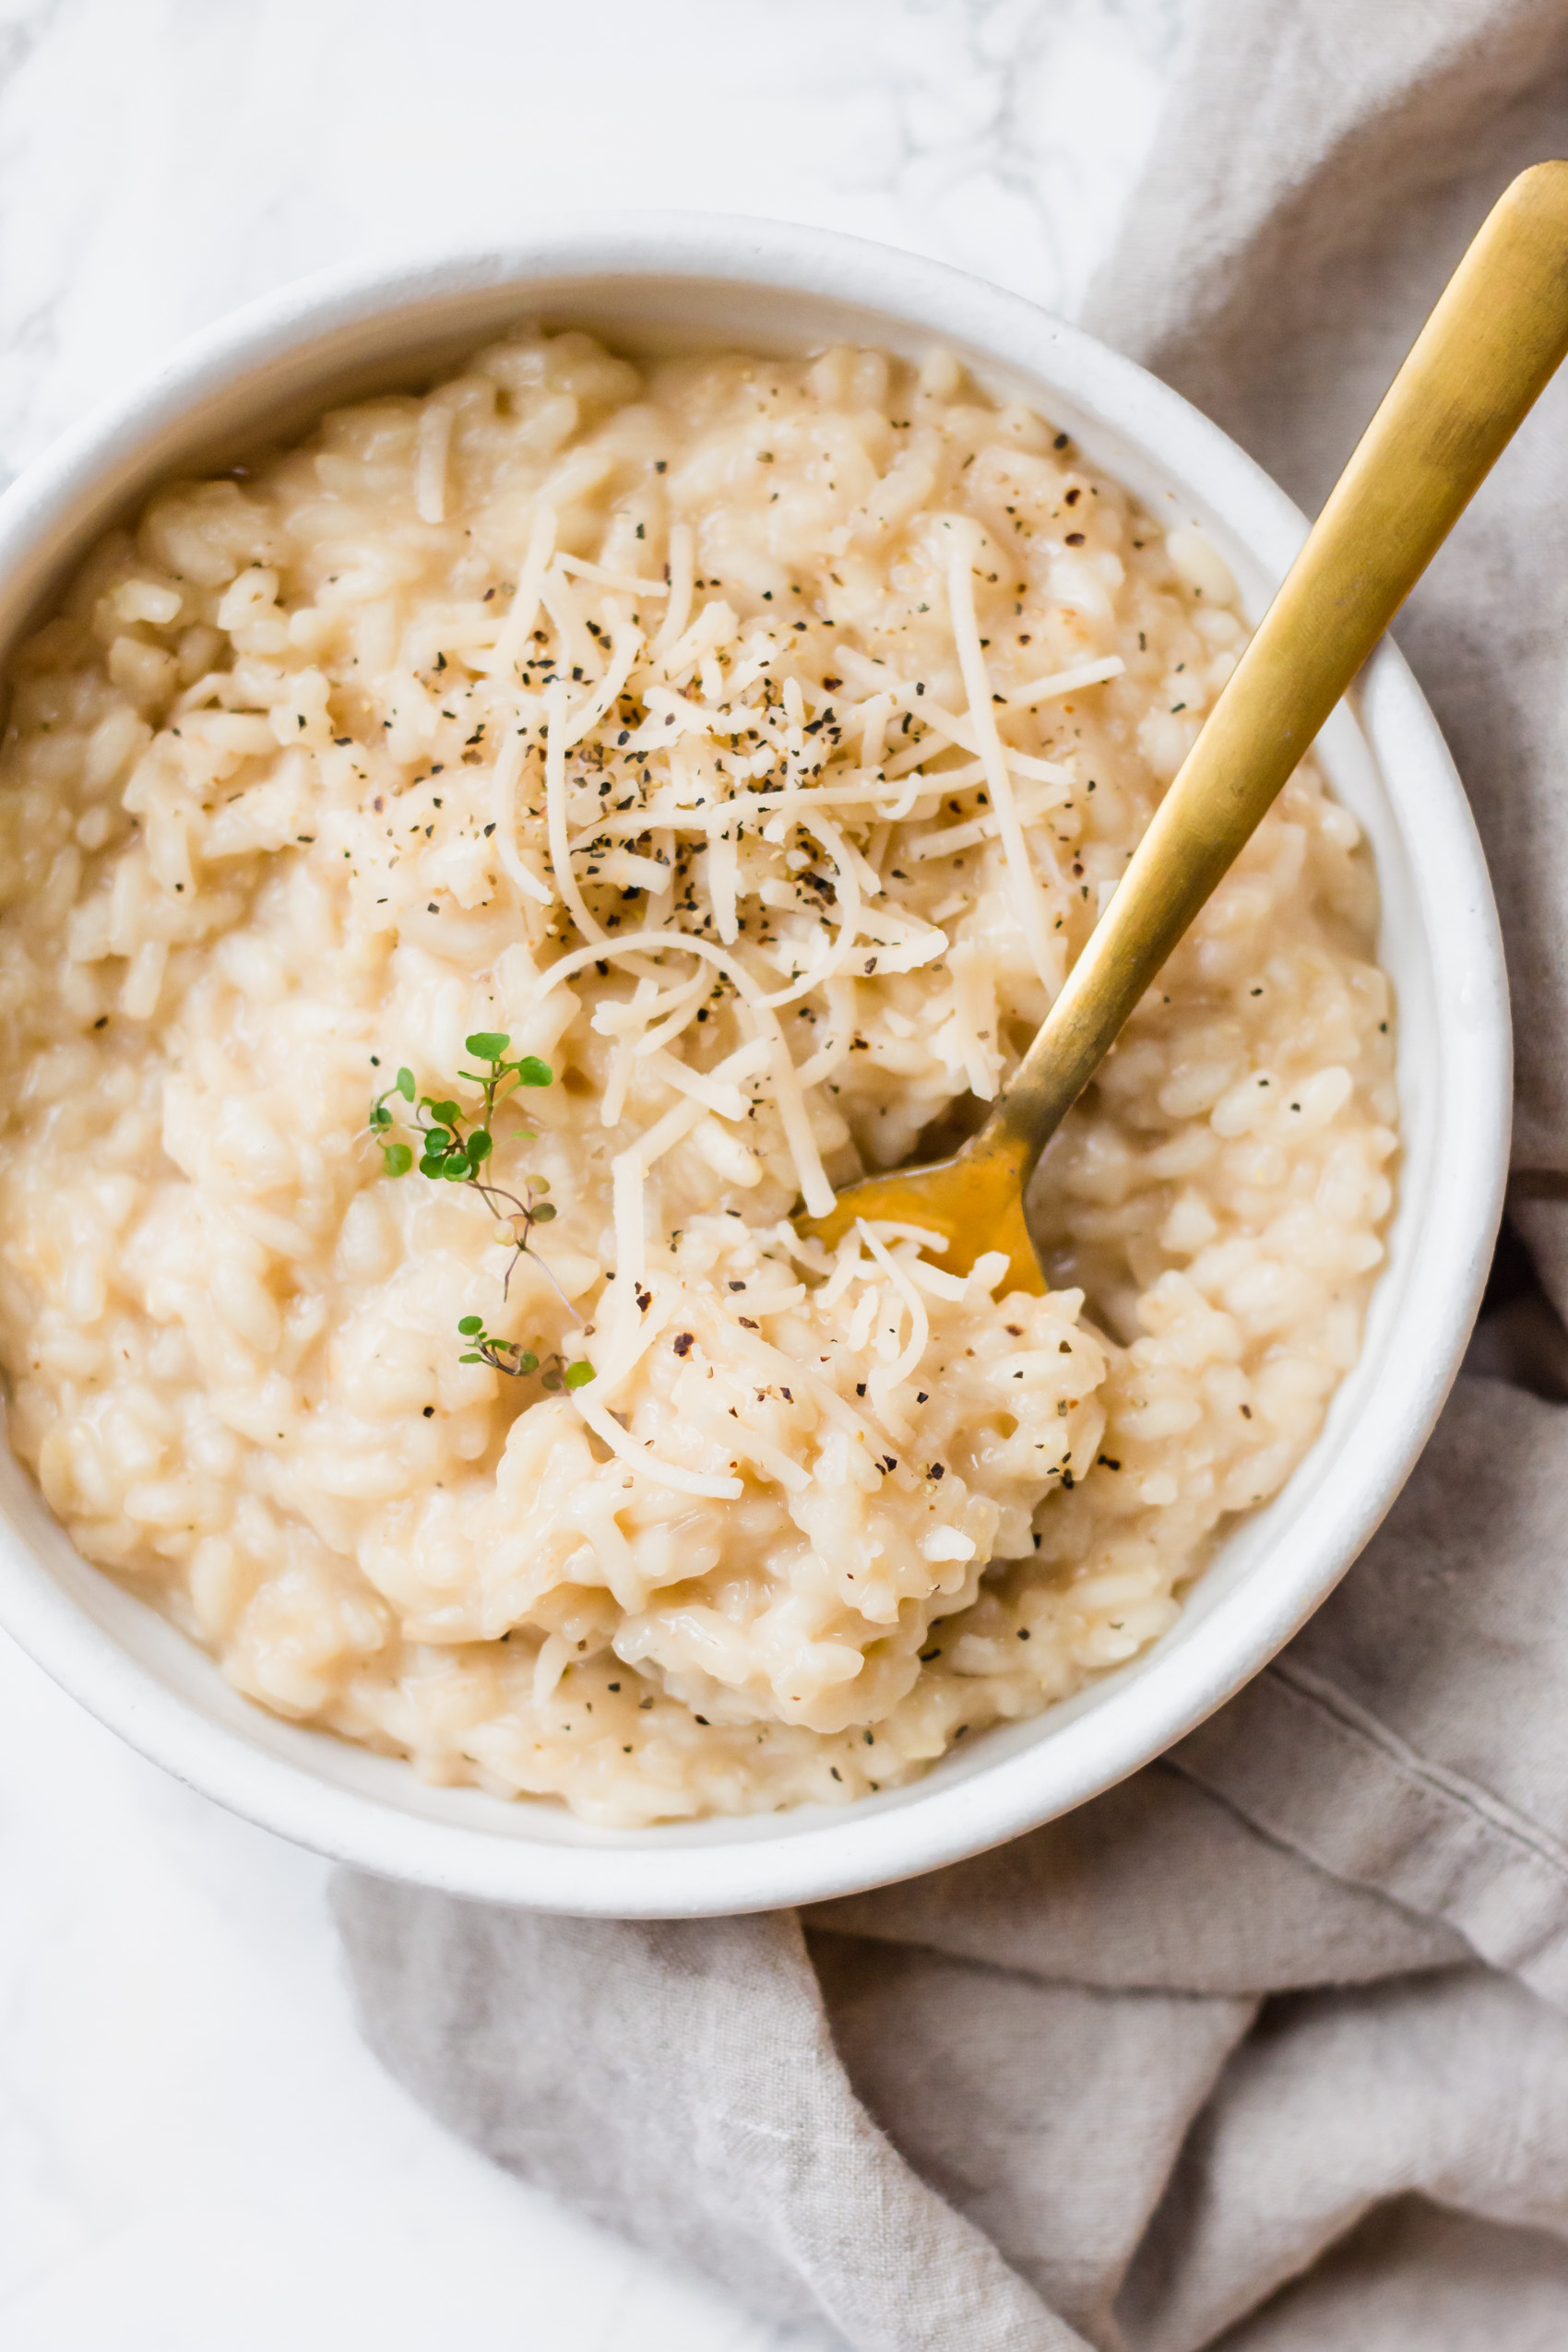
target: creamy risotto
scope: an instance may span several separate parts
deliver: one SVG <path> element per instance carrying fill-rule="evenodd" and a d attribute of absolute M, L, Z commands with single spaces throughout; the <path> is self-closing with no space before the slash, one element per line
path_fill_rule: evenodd
<path fill-rule="evenodd" d="M 432 392 L 335 412 L 300 449 L 164 492 L 93 556 L 61 612 L 19 656 L 0 790 L 0 1046 L 7 1129 L 0 1182 L 0 1337 L 16 1446 L 81 1550 L 172 1617 L 259 1704 L 502 1794 L 546 1794 L 612 1824 L 847 1799 L 904 1782 L 960 1739 L 1060 1699 L 1168 1629 L 1218 1526 L 1279 1488 L 1357 1352 L 1396 1147 L 1389 991 L 1372 958 L 1375 883 L 1353 821 L 1303 766 L 1048 1154 L 1033 1203 L 1050 1291 L 1006 1294 L 999 1255 L 961 1277 L 907 1228 L 862 1227 L 828 1254 L 788 1221 L 1004 1086 L 1245 641 L 1224 564 L 1176 512 L 1151 517 L 1028 409 L 991 404 L 940 354 L 919 370 L 854 349 L 796 362 L 704 354 L 635 367 L 580 335 L 519 332 Z"/>

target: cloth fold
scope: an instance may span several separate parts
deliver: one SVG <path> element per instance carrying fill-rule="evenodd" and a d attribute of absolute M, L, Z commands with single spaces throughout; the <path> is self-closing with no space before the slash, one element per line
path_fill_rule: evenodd
<path fill-rule="evenodd" d="M 1454 746 L 1492 861 L 1520 1021 L 1512 1226 L 1470 1363 L 1404 1497 L 1343 1586 L 1277 1663 L 1162 1762 L 1066 1820 L 958 1868 L 801 1915 L 653 1926 L 538 1918 L 342 1874 L 336 1905 L 368 2038 L 416 2098 L 493 2157 L 671 2259 L 696 2263 L 758 2310 L 856 2352 L 1538 2352 L 1568 2342 L 1568 384 L 1554 385 L 1421 587 L 1399 633 Z M 1310 507 L 1319 502 L 1465 243 L 1514 171 L 1568 148 L 1568 7 L 1554 0 L 1206 0 L 1199 8 L 1144 185 L 1089 304 L 1088 324 L 1196 398 Z"/>

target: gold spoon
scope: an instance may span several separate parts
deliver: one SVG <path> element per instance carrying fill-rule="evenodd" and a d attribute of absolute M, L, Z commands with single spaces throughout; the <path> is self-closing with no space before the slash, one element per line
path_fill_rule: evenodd
<path fill-rule="evenodd" d="M 1380 406 L 1013 1078 L 977 1134 L 952 1158 L 850 1183 L 823 1218 L 796 1217 L 798 1229 L 832 1244 L 859 1218 L 907 1221 L 947 1236 L 944 1265 L 966 1273 L 983 1252 L 1004 1249 L 1012 1259 L 1007 1286 L 1038 1294 L 1046 1289 L 1023 1214 L 1023 1192 L 1041 1153 L 1165 962 L 1237 857 L 1568 350 L 1568 161 L 1543 161 L 1508 187 L 1468 249 Z"/>

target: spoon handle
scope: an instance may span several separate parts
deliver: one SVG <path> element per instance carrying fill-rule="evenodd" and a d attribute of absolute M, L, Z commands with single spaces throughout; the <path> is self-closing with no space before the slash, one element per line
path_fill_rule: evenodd
<path fill-rule="evenodd" d="M 1178 775 L 981 1138 L 1029 1170 L 1168 957 L 1244 846 L 1493 464 L 1568 351 L 1568 161 L 1545 161 L 1519 175 L 1492 209 L 1423 327 Z"/>

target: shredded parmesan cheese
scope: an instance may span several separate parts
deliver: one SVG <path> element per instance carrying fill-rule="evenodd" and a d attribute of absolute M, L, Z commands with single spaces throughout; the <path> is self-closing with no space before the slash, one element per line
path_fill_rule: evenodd
<path fill-rule="evenodd" d="M 1004 696 L 1004 703 L 1012 708 L 1027 708 L 1123 675 L 1126 666 L 1121 656 L 1113 655 L 1102 659 L 1080 663 L 1009 690 Z"/>
<path fill-rule="evenodd" d="M 974 736 L 968 748 L 977 749 L 984 764 L 1007 861 L 1009 893 L 1019 926 L 1040 980 L 1053 994 L 1062 981 L 1061 958 L 1049 943 L 1040 896 L 1019 823 L 1009 770 L 999 737 L 991 697 L 992 690 L 980 641 L 973 596 L 973 568 L 980 533 L 973 524 L 954 525 L 954 542 L 947 564 L 948 598 L 957 654 L 969 703 L 968 721 Z"/>
<path fill-rule="evenodd" d="M 514 598 L 496 644 L 490 666 L 499 678 L 508 681 L 516 672 L 537 616 L 543 579 L 553 552 L 558 520 L 554 509 L 541 502 L 535 511 L 527 549 Z"/>
<path fill-rule="evenodd" d="M 574 874 L 567 839 L 564 763 L 567 733 L 566 688 L 557 680 L 546 692 L 546 791 L 548 835 L 557 892 L 566 905 L 582 936 L 597 944 L 607 936 L 588 909 Z"/>
<path fill-rule="evenodd" d="M 428 402 L 422 414 L 418 434 L 415 504 L 422 521 L 434 526 L 444 521 L 445 513 L 445 480 L 455 414 L 453 400 L 437 397 Z"/>

